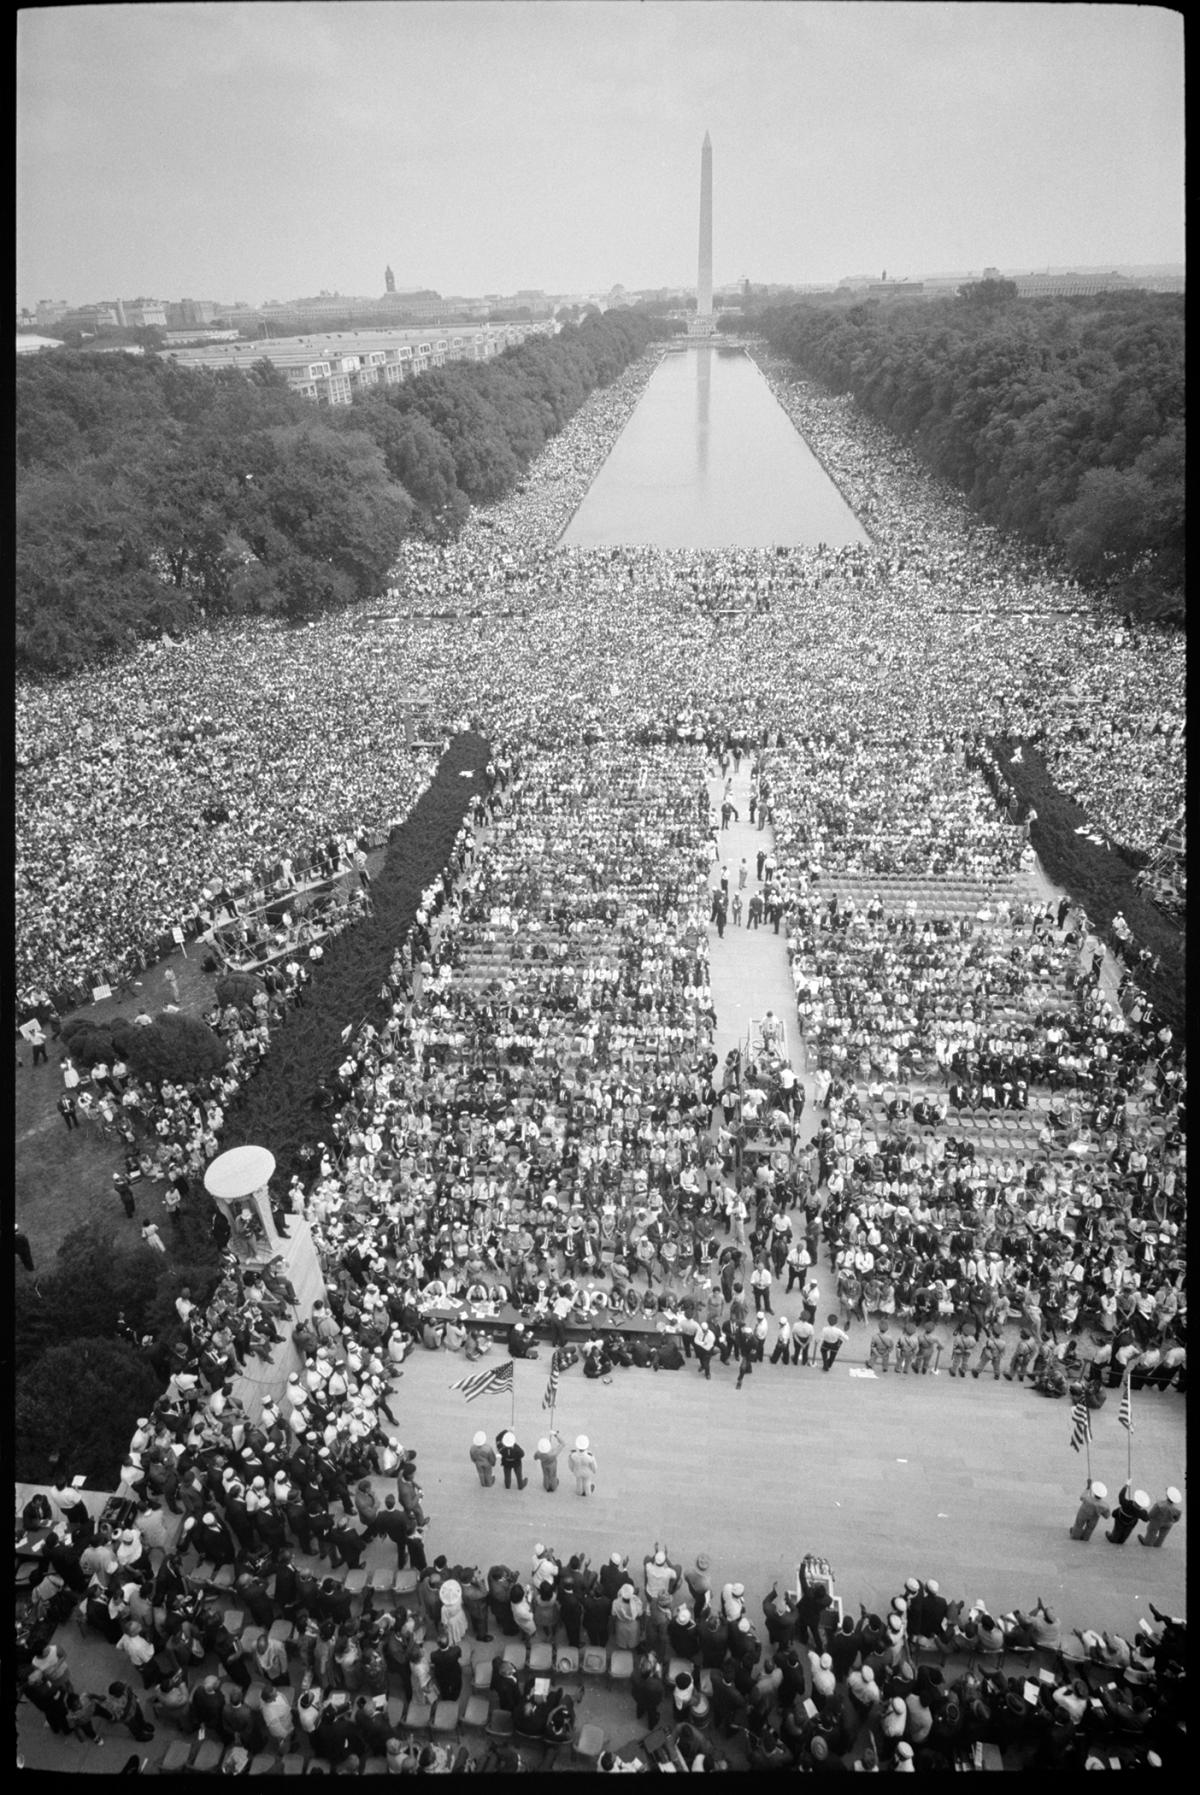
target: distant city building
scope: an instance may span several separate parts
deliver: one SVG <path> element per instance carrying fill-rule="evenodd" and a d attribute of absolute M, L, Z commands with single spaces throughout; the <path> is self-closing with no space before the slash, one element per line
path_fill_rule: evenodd
<path fill-rule="evenodd" d="M 487 360 L 531 335 L 553 333 L 552 322 L 518 322 L 475 326 L 441 333 L 396 327 L 377 330 L 357 330 L 254 341 L 238 341 L 168 349 L 172 358 L 184 366 L 216 368 L 234 366 L 246 368 L 265 358 L 282 371 L 294 391 L 322 405 L 349 405 L 356 391 L 376 385 L 393 385 L 452 360 Z"/>
<path fill-rule="evenodd" d="M 395 279 L 393 271 L 389 264 L 385 270 L 385 289 L 388 294 L 394 294 L 395 290 Z"/>
<path fill-rule="evenodd" d="M 71 308 L 65 300 L 54 301 L 46 300 L 38 300 L 36 311 L 36 323 L 43 328 L 50 327 L 56 324 L 68 314 Z"/>
<path fill-rule="evenodd" d="M 167 323 L 166 309 L 160 301 L 142 298 L 131 301 L 117 301 L 118 314 L 123 325 L 129 328 L 166 327 Z"/>
<path fill-rule="evenodd" d="M 206 326 L 212 323 L 221 309 L 215 301 L 184 298 L 177 302 L 168 302 L 165 307 L 167 324 L 169 328 L 180 329 L 195 326 Z"/>
<path fill-rule="evenodd" d="M 920 281 L 898 280 L 887 281 L 886 273 L 882 281 L 869 283 L 867 290 L 870 296 L 887 299 L 901 299 L 923 296 L 925 291 L 924 283 Z"/>
<path fill-rule="evenodd" d="M 299 329 L 316 327 L 334 321 L 355 324 L 386 323 L 401 316 L 418 323 L 449 322 L 454 316 L 454 306 L 433 290 L 421 289 L 400 293 L 393 286 L 376 298 L 325 293 L 284 302 L 270 301 L 257 308 L 249 308 L 242 316 L 243 321 L 283 325 Z"/>
<path fill-rule="evenodd" d="M 1067 296 L 1088 296 L 1111 291 L 1135 291 L 1141 284 L 1115 272 L 1107 274 L 1028 274 L 1014 277 L 1019 297 Z"/>
<path fill-rule="evenodd" d="M 122 327 L 122 319 L 115 304 L 106 303 L 86 305 L 69 309 L 59 318 L 60 327 L 67 331 L 77 331 L 83 334 L 95 334 L 106 329 L 117 329 Z"/>

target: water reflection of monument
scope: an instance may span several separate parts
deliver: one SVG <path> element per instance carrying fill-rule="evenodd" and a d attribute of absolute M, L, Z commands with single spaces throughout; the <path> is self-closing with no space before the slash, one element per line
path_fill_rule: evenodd
<path fill-rule="evenodd" d="M 697 467 L 701 476 L 707 476 L 709 463 L 711 382 L 713 349 L 711 343 L 703 342 L 696 345 L 693 352 L 696 358 L 697 372 L 696 436 L 697 446 Z"/>

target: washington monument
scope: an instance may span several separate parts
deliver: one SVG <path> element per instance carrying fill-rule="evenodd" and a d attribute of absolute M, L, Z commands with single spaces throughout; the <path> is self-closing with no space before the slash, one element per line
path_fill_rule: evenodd
<path fill-rule="evenodd" d="M 701 153 L 701 174 L 697 306 L 697 326 L 706 333 L 712 329 L 712 149 L 710 136 L 706 130 Z"/>

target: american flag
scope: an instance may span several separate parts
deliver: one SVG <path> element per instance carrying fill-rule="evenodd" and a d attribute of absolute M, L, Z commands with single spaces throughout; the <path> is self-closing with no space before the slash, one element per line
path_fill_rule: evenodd
<path fill-rule="evenodd" d="M 552 1358 L 547 1386 L 542 1401 L 542 1408 L 553 1410 L 556 1405 L 556 1400 L 559 1377 L 559 1363 L 557 1351 Z"/>
<path fill-rule="evenodd" d="M 1123 1386 L 1118 1416 L 1119 1423 L 1131 1434 L 1134 1431 L 1132 1417 L 1130 1375 L 1127 1371 Z"/>
<path fill-rule="evenodd" d="M 495 1392 L 511 1393 L 513 1389 L 513 1362 L 509 1360 L 500 1365 L 459 1380 L 450 1386 L 450 1390 L 462 1390 L 466 1400 L 470 1402 L 483 1395 Z"/>
<path fill-rule="evenodd" d="M 1089 1411 L 1086 1403 L 1080 1399 L 1072 1408 L 1072 1433 L 1070 1443 L 1073 1450 L 1080 1451 L 1083 1445 L 1091 1441 L 1092 1436 Z"/>

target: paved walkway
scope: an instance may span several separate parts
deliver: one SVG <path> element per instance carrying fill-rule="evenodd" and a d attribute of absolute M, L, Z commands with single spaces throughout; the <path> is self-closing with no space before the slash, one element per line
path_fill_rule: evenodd
<path fill-rule="evenodd" d="M 812 1080 L 805 1077 L 806 1055 L 798 1024 L 794 985 L 788 959 L 786 933 L 782 924 L 778 934 L 765 922 L 757 929 L 749 928 L 745 915 L 752 893 L 766 889 L 755 873 L 759 850 L 774 850 L 774 833 L 769 826 L 761 830 L 748 822 L 751 790 L 749 758 L 743 758 L 740 771 L 734 776 L 730 796 L 739 815 L 719 832 L 720 854 L 713 864 L 710 886 L 718 888 L 725 865 L 729 867 L 730 897 L 739 887 L 739 866 L 744 856 L 748 867 L 747 884 L 742 888 L 743 916 L 740 927 L 730 918 L 722 940 L 714 923 L 709 924 L 710 983 L 717 1020 L 714 1045 L 721 1061 L 733 1047 L 744 1047 L 752 1029 L 757 1043 L 762 1019 L 769 1008 L 784 1022 L 788 1055 L 807 1091 L 800 1137 L 808 1140 L 816 1131 Z M 719 773 L 708 781 L 710 795 L 718 816 L 726 783 Z"/>

